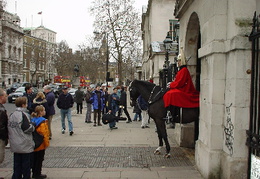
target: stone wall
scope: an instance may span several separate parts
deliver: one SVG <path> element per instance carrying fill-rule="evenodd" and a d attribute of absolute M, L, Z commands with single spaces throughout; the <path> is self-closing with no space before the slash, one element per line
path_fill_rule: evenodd
<path fill-rule="evenodd" d="M 245 144 L 246 140 L 246 130 L 249 124 L 250 76 L 245 72 L 251 68 L 251 58 L 250 43 L 247 36 L 251 30 L 250 22 L 256 9 L 256 5 L 254 0 L 247 1 L 241 0 L 223 0 L 219 1 L 211 0 L 202 0 L 198 1 L 194 1 L 188 5 L 179 17 L 180 19 L 180 46 L 184 46 L 187 58 L 193 52 L 189 49 L 197 46 L 196 39 L 189 35 L 199 29 L 201 37 L 201 47 L 197 49 L 199 59 L 192 60 L 201 60 L 200 89 L 200 115 L 199 138 L 196 142 L 196 165 L 205 178 L 244 178 L 247 170 L 247 162 L 248 152 Z M 192 17 L 196 14 L 198 18 L 199 27 L 195 26 Z M 231 135 L 227 135 L 229 131 Z"/>

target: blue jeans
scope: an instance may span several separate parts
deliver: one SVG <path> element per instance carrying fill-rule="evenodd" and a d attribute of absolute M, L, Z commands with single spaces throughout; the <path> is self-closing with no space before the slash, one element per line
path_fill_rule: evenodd
<path fill-rule="evenodd" d="M 31 167 L 30 163 L 32 155 L 32 153 L 14 153 L 14 157 L 13 174 L 12 179 L 30 179 L 31 171 Z"/>
<path fill-rule="evenodd" d="M 142 116 L 141 113 L 135 113 L 134 118 L 134 122 L 135 120 L 136 122 L 139 115 L 139 120 L 142 120 Z"/>
<path fill-rule="evenodd" d="M 112 105 L 112 112 L 111 113 L 115 116 L 116 116 L 116 112 L 117 112 L 119 108 L 118 109 L 118 105 Z M 112 128 L 116 126 L 116 120 L 114 120 L 114 121 L 109 123 L 109 127 Z"/>
<path fill-rule="evenodd" d="M 87 110 L 86 115 L 85 122 L 90 122 L 91 120 L 92 106 L 92 104 L 91 103 L 87 103 Z"/>
<path fill-rule="evenodd" d="M 73 131 L 73 126 L 71 118 L 71 108 L 67 109 L 60 109 L 61 119 L 62 129 L 66 130 L 64 129 L 66 129 L 65 120 L 66 115 L 68 120 L 69 131 Z"/>
<path fill-rule="evenodd" d="M 111 122 L 109 124 L 110 129 L 111 128 L 115 127 L 116 123 L 116 121 Z"/>

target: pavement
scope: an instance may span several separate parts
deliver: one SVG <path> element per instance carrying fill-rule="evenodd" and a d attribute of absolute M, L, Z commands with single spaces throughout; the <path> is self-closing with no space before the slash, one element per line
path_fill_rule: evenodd
<path fill-rule="evenodd" d="M 61 178 L 74 179 L 90 179 L 94 178 L 105 179 L 159 179 L 201 179 L 203 178 L 196 168 L 194 158 L 194 149 L 190 149 L 178 147 L 174 139 L 174 129 L 167 129 L 169 140 L 171 147 L 171 158 L 164 158 L 165 148 L 162 149 L 162 155 L 154 155 L 154 151 L 158 146 L 158 140 L 154 122 L 152 120 L 148 128 L 142 129 L 140 121 L 134 121 L 131 123 L 126 123 L 126 121 L 119 121 L 117 124 L 118 129 L 110 130 L 108 125 L 94 127 L 92 123 L 85 123 L 85 118 L 86 108 L 83 108 L 83 114 L 76 114 L 75 108 L 72 113 L 72 117 L 74 128 L 74 133 L 72 137 L 67 130 L 65 134 L 61 134 L 61 125 L 59 115 L 55 115 L 55 118 L 52 123 L 53 136 L 50 142 L 50 147 L 46 149 L 45 159 L 43 163 L 43 168 L 42 173 L 47 175 L 49 179 L 57 179 Z M 11 178 L 12 174 L 13 161 L 12 157 L 13 155 L 7 146 L 5 160 L 0 166 L 0 177 L 7 179 Z M 133 117 L 132 108 L 128 107 L 129 114 Z"/>

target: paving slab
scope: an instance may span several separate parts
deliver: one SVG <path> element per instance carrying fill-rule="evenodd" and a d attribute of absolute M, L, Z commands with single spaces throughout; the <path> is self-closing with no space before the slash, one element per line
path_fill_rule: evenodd
<path fill-rule="evenodd" d="M 50 142 L 50 147 L 46 149 L 45 159 L 43 163 L 43 173 L 48 175 L 49 179 L 69 178 L 71 179 L 84 178 L 88 179 L 93 178 L 98 178 L 102 179 L 107 178 L 124 178 L 128 179 L 135 178 L 147 178 L 151 179 L 156 178 L 191 178 L 193 179 L 202 178 L 195 165 L 194 158 L 194 150 L 178 147 L 174 139 L 174 129 L 167 130 L 171 147 L 171 158 L 167 159 L 162 156 L 165 152 L 165 148 L 162 149 L 162 155 L 154 155 L 153 152 L 158 146 L 158 140 L 154 122 L 151 121 L 150 128 L 141 129 L 141 122 L 126 123 L 126 121 L 120 121 L 117 123 L 118 129 L 114 130 L 110 130 L 108 125 L 94 127 L 92 123 L 84 123 L 86 109 L 84 108 L 83 114 L 77 114 L 73 112 L 72 118 L 74 126 L 74 135 L 70 137 L 67 130 L 65 134 L 61 134 L 60 116 L 56 114 L 52 124 L 53 132 L 53 136 Z M 0 166 L 0 177 L 11 178 L 13 161 L 10 149 L 6 147 L 6 156 L 4 161 Z M 132 109 L 130 106 L 128 110 L 131 114 Z"/>

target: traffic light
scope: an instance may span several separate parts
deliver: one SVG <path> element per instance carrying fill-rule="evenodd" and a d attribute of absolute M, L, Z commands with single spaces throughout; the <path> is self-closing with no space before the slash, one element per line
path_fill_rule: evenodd
<path fill-rule="evenodd" d="M 109 82 L 113 81 L 113 78 L 110 78 L 110 72 L 107 72 L 106 77 L 106 81 Z"/>

